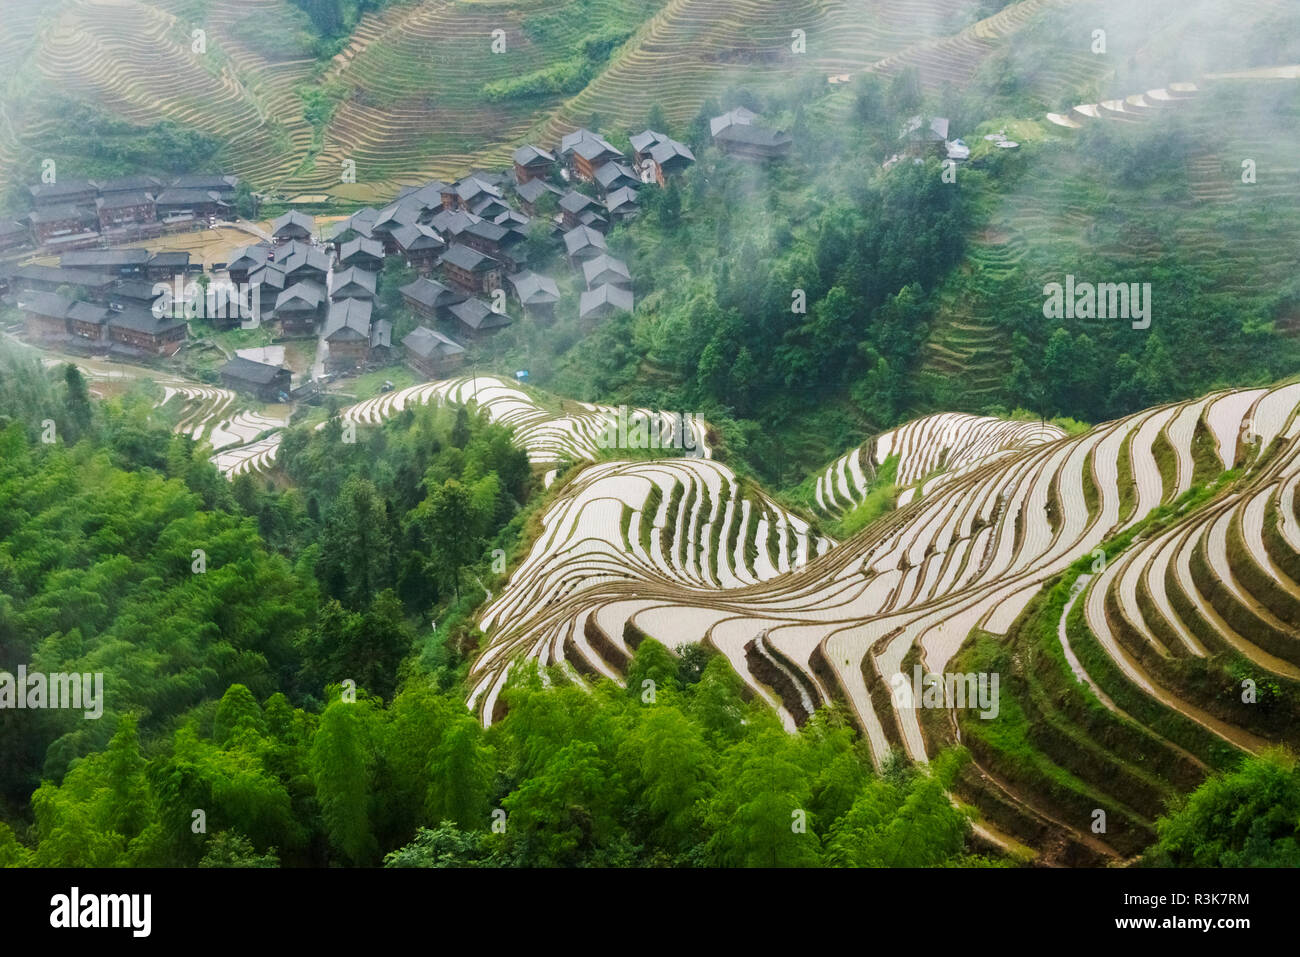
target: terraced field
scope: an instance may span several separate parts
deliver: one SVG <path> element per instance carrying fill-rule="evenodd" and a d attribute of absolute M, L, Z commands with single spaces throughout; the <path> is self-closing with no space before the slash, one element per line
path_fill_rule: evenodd
<path fill-rule="evenodd" d="M 810 540 L 806 525 L 741 492 L 729 471 L 706 462 L 607 463 L 591 467 L 568 483 L 544 516 L 544 532 L 482 619 L 488 647 L 472 668 L 472 702 L 487 722 L 499 715 L 499 695 L 513 661 L 530 657 L 581 683 L 596 674 L 618 678 L 638 641 L 650 635 L 670 646 L 699 641 L 727 658 L 754 694 L 771 703 L 790 728 L 823 703 L 841 702 L 861 728 L 878 763 L 895 748 L 920 762 L 956 736 L 969 741 L 982 722 L 971 711 L 928 710 L 893 693 L 894 679 L 920 664 L 927 673 L 944 673 L 975 635 L 1010 635 L 1049 585 L 1083 561 L 1101 562 L 1066 611 L 1074 614 L 1065 647 L 1077 667 L 1075 698 L 1088 681 L 1113 707 L 1127 734 L 1154 737 L 1176 753 L 1184 783 L 1217 754 L 1196 755 L 1168 725 L 1185 720 L 1226 747 L 1254 750 L 1287 734 L 1262 716 L 1231 705 L 1232 685 L 1212 691 L 1191 681 L 1177 662 L 1221 654 L 1237 657 L 1259 683 L 1300 679 L 1300 520 L 1295 507 L 1300 478 L 1300 384 L 1229 392 L 1148 410 L 1071 437 L 1031 433 L 999 450 L 995 431 L 980 440 L 991 450 L 842 545 Z M 1005 778 L 999 744 L 981 742 L 963 796 L 1032 843 L 1049 830 L 1075 854 L 1096 860 L 1129 854 L 1137 832 L 1097 840 L 1085 823 L 1054 822 Z M 902 429 L 913 476 L 943 456 L 943 418 Z M 1005 673 L 1004 708 L 1016 707 L 1024 689 Z M 1126 690 L 1148 709 L 1117 710 Z"/>
<path fill-rule="evenodd" d="M 906 65 L 918 66 L 927 88 L 966 81 L 989 53 L 1046 8 L 1069 0 L 1019 0 L 988 20 L 976 21 L 976 0 L 566 0 L 549 4 L 439 0 L 395 3 L 363 17 L 348 45 L 319 76 L 301 37 L 304 18 L 284 0 L 57 0 L 49 4 L 20 0 L 0 49 L 0 63 L 32 62 L 37 89 L 75 93 L 130 121 L 147 125 L 166 118 L 195 127 L 223 141 L 222 163 L 260 187 L 285 193 L 324 193 L 359 202 L 379 202 L 405 184 L 458 177 L 469 168 L 506 165 L 511 149 L 529 138 L 549 143 L 596 116 L 611 131 L 636 129 L 657 104 L 674 123 L 693 119 L 705 100 L 733 84 L 776 90 L 802 74 L 835 75 L 869 68 L 890 76 Z M 626 38 L 579 91 L 567 94 L 495 99 L 485 96 L 487 85 L 571 62 L 585 38 Z M 0 158 L 38 150 L 59 119 L 39 110 L 40 96 L 23 96 L 38 106 L 18 116 L 0 116 Z M 337 105 L 317 128 L 307 121 L 299 88 L 327 89 Z M 357 183 L 341 182 L 344 160 L 356 163 Z M 494 31 L 504 31 L 505 51 L 494 54 L 491 44 Z M 205 30 L 206 49 L 193 51 L 193 29 Z M 795 30 L 803 31 L 806 53 L 792 50 Z M 832 112 L 850 101 L 831 97 Z"/>
<path fill-rule="evenodd" d="M 817 478 L 814 495 L 818 509 L 823 515 L 834 516 L 851 510 L 864 499 L 879 468 L 890 456 L 898 456 L 898 468 L 894 483 L 904 490 L 901 504 L 907 504 L 915 494 L 928 492 L 941 478 L 946 480 L 993 460 L 1065 436 L 1064 431 L 1053 425 L 1035 422 L 1018 422 L 952 413 L 942 413 L 915 420 L 878 436 L 866 445 L 854 449 L 837 459 Z M 912 487 L 935 472 L 943 472 L 919 489 Z"/>
<path fill-rule="evenodd" d="M 1070 155 L 1070 144 L 1040 149 L 1018 185 L 999 196 L 986 227 L 971 240 L 963 267 L 939 293 L 939 307 L 926 346 L 925 370 L 936 378 L 962 382 L 962 407 L 973 410 L 1008 402 L 1007 381 L 1011 351 L 1007 312 L 1011 308 L 1030 314 L 1042 305 L 1025 299 L 1028 292 L 1061 278 L 1068 264 L 1092 260 L 1101 252 L 1120 270 L 1148 270 L 1172 258 L 1213 278 L 1214 293 L 1248 298 L 1285 282 L 1297 252 L 1294 242 L 1277 240 L 1268 220 L 1300 209 L 1294 181 L 1299 172 L 1293 123 L 1279 136 L 1274 95 L 1300 71 L 1286 68 L 1209 76 L 1052 115 L 1051 121 L 1066 138 L 1090 124 L 1109 123 L 1143 126 L 1158 114 L 1175 114 L 1193 148 L 1183 177 L 1176 177 L 1151 190 L 1113 186 L 1103 199 L 1082 157 Z M 1263 173 L 1248 187 L 1241 180 L 1243 157 L 1250 157 Z"/>

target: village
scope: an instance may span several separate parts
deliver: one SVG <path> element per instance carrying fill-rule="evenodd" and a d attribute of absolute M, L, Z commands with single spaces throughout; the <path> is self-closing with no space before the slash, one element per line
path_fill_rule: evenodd
<path fill-rule="evenodd" d="M 317 406 L 328 393 L 354 399 L 456 375 L 461 368 L 501 358 L 493 340 L 518 322 L 549 331 L 559 319 L 576 320 L 577 335 L 587 335 L 610 317 L 635 309 L 634 276 L 606 239 L 614 225 L 632 223 L 642 212 L 644 191 L 665 188 L 697 160 L 690 146 L 650 128 L 627 136 L 626 152 L 592 129 L 581 128 L 563 136 L 554 149 L 528 143 L 515 150 L 509 170 L 475 170 L 455 182 L 432 181 L 402 188 L 388 206 L 317 217 L 294 208 L 259 224 L 236 212 L 248 190 L 235 175 L 191 175 L 165 184 L 153 177 L 33 185 L 30 213 L 0 230 L 0 303 L 14 310 L 22 324 L 8 329 L 55 358 L 98 363 L 98 375 L 124 362 L 122 375 L 152 378 L 193 406 L 180 414 L 186 430 L 213 443 L 218 464 L 228 475 L 244 469 L 278 428 L 294 420 L 298 402 Z M 721 155 L 750 165 L 779 161 L 790 154 L 794 138 L 742 106 L 710 119 L 707 140 Z M 947 121 L 913 118 L 900 134 L 901 150 L 916 161 L 939 150 L 951 158 L 960 144 L 946 141 Z"/>
<path fill-rule="evenodd" d="M 551 325 L 562 299 L 559 282 L 542 269 L 568 269 L 574 280 L 577 318 L 583 331 L 634 307 L 633 280 L 626 263 L 607 248 L 610 226 L 637 218 L 641 189 L 662 187 L 696 161 L 690 147 L 649 128 L 630 137 L 630 155 L 587 128 L 565 135 L 555 151 L 531 144 L 516 149 L 511 170 L 474 172 L 453 183 L 434 181 L 404 189 L 384 208 L 365 207 L 334 223 L 292 209 L 263 225 L 236 220 L 237 177 L 223 174 L 181 177 L 167 185 L 150 176 L 29 186 L 32 210 L 19 221 L 0 224 L 0 301 L 18 311 L 27 342 L 63 353 L 167 368 L 186 350 L 200 347 L 215 333 L 250 324 L 270 327 L 272 347 L 223 351 L 224 363 L 214 372 L 222 385 L 272 403 L 315 393 L 330 381 L 401 362 L 422 379 L 448 377 L 464 364 L 475 346 L 518 321 Z M 739 109 L 715 120 L 712 137 L 721 150 L 750 160 L 778 157 L 789 149 L 789 135 L 753 124 L 756 115 Z M 219 228 L 251 239 L 218 261 L 197 262 L 190 252 L 161 248 L 169 234 Z M 407 280 L 396 291 L 418 325 L 393 342 L 394 314 L 381 303 L 381 293 L 399 268 Z M 285 343 L 316 340 L 311 360 L 295 370 L 284 365 Z"/>

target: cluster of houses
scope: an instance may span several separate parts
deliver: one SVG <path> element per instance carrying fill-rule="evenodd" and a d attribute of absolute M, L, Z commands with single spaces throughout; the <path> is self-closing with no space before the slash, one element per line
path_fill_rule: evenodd
<path fill-rule="evenodd" d="M 465 342 L 481 340 L 512 324 L 504 304 L 512 298 L 527 317 L 544 325 L 553 321 L 560 293 L 556 280 L 529 267 L 537 237 L 553 244 L 580 280 L 579 319 L 585 329 L 634 306 L 633 283 L 627 264 L 611 254 L 604 239 L 611 226 L 639 215 L 641 189 L 664 185 L 696 161 L 689 146 L 649 128 L 630 137 L 630 153 L 617 148 L 597 132 L 583 128 L 563 137 L 556 151 L 526 144 L 514 152 L 512 169 L 502 172 L 476 171 L 453 183 L 436 181 L 405 189 L 384 209 L 362 208 L 335 225 L 328 240 L 318 237 L 314 217 L 294 210 L 273 221 L 269 240 L 238 249 L 224 267 L 233 288 L 242 288 L 261 321 L 279 322 L 283 336 L 320 337 L 328 347 L 326 369 L 343 372 L 393 359 L 392 324 L 374 314 L 385 257 L 400 256 L 419 276 L 399 291 L 412 312 L 424 322 L 400 342 L 406 362 L 426 377 L 447 376 L 466 360 Z M 59 266 L 23 266 L 0 270 L 0 288 L 23 313 L 29 337 L 70 347 L 139 357 L 174 355 L 185 341 L 187 324 L 175 308 L 158 309 L 158 283 L 186 283 L 192 274 L 189 254 L 85 247 L 144 230 L 232 215 L 238 180 L 232 176 L 183 176 L 166 185 L 149 176 L 97 182 L 73 181 L 30 187 L 34 208 L 23 223 L 0 223 L 0 244 L 32 242 L 64 251 Z M 712 141 L 727 155 L 763 162 L 789 154 L 791 136 L 762 125 L 755 113 L 740 107 L 710 121 Z M 289 393 L 290 370 L 241 357 L 223 366 L 219 374 L 228 385 L 271 398 Z M 244 316 L 234 309 L 208 317 L 217 325 L 236 325 Z"/>
<path fill-rule="evenodd" d="M 151 252 L 146 249 L 130 248 L 65 252 L 58 266 L 12 266 L 0 271 L 0 284 L 7 292 L 6 300 L 22 313 L 28 338 L 80 352 L 114 354 L 131 358 L 174 355 L 186 339 L 187 323 L 172 312 L 155 309 L 159 284 L 185 283 L 195 270 L 188 252 Z"/>
<path fill-rule="evenodd" d="M 903 150 L 886 160 L 883 166 L 887 170 L 906 157 L 918 163 L 930 155 L 943 160 L 964 161 L 970 158 L 971 150 L 961 138 L 950 138 L 950 120 L 944 117 L 927 118 L 917 115 L 909 118 L 903 128 L 899 138 Z"/>
<path fill-rule="evenodd" d="M 27 187 L 33 208 L 21 218 L 0 222 L 0 252 L 32 245 L 55 251 L 89 248 L 124 241 L 155 237 L 171 230 L 188 228 L 197 222 L 234 218 L 238 176 L 217 174 L 184 175 L 166 182 L 150 175 L 98 180 L 62 180 Z"/>
<path fill-rule="evenodd" d="M 389 207 L 361 209 L 335 227 L 332 238 L 339 266 L 351 270 L 379 269 L 384 256 L 398 255 L 421 276 L 399 290 L 409 309 L 427 322 L 401 341 L 408 363 L 427 376 L 445 375 L 465 359 L 464 341 L 480 340 L 512 324 L 503 303 L 512 298 L 528 318 L 545 324 L 553 321 L 560 292 L 555 279 L 529 268 L 529 235 L 539 233 L 561 248 L 570 267 L 581 272 L 585 287 L 579 303 L 579 318 L 586 327 L 634 305 L 627 265 L 609 254 L 604 237 L 613 224 L 639 215 L 638 191 L 648 184 L 661 185 L 695 161 L 689 147 L 651 129 L 633 136 L 630 156 L 591 130 L 581 129 L 563 138 L 558 152 L 527 144 L 514 152 L 512 170 L 502 173 L 477 171 L 452 184 L 436 181 L 403 190 Z M 331 355 L 338 337 L 361 344 L 365 311 L 350 307 L 326 323 Z M 356 327 L 344 319 L 356 312 Z M 540 231 L 532 224 L 545 216 Z M 351 280 L 366 284 L 356 272 Z"/>

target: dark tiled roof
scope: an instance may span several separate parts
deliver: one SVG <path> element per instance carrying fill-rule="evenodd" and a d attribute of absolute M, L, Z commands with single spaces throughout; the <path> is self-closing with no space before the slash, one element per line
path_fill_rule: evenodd
<path fill-rule="evenodd" d="M 420 325 L 412 332 L 402 339 L 403 346 L 417 355 L 426 358 L 436 355 L 447 357 L 464 353 L 466 350 L 463 346 L 439 332 Z"/>
<path fill-rule="evenodd" d="M 510 324 L 511 320 L 506 315 L 493 312 L 491 308 L 480 299 L 473 298 L 452 306 L 449 311 L 460 321 L 473 330 L 483 330 L 503 327 Z"/>
<path fill-rule="evenodd" d="M 429 308 L 448 305 L 458 301 L 463 301 L 466 297 L 462 294 L 456 292 L 438 281 L 426 278 L 421 278 L 403 287 L 399 291 L 406 297 Z"/>
<path fill-rule="evenodd" d="M 491 269 L 499 265 L 497 259 L 458 243 L 449 247 L 442 257 L 441 261 L 470 272 Z"/>
<path fill-rule="evenodd" d="M 290 371 L 281 367 L 237 356 L 218 369 L 221 375 L 259 386 L 264 386 L 273 383 L 283 372 Z"/>

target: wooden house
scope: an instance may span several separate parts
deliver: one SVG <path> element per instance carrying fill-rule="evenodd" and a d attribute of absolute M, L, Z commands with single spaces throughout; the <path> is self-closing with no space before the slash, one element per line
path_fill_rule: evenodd
<path fill-rule="evenodd" d="M 302 212 L 292 210 L 279 217 L 271 223 L 271 233 L 276 244 L 282 244 L 295 241 L 302 242 L 310 242 L 314 234 L 315 226 L 314 217 Z"/>
<path fill-rule="evenodd" d="M 431 320 L 450 319 L 449 307 L 466 300 L 468 296 L 433 279 L 421 278 L 399 289 L 405 303 L 417 314 Z"/>
<path fill-rule="evenodd" d="M 113 311 L 103 305 L 83 302 L 74 302 L 67 312 L 69 330 L 73 336 L 93 342 L 103 342 L 107 340 L 106 329 Z"/>
<path fill-rule="evenodd" d="M 442 333 L 421 325 L 401 340 L 406 362 L 416 373 L 431 379 L 443 378 L 451 374 L 462 365 L 466 357 L 466 348 Z"/>
<path fill-rule="evenodd" d="M 449 311 L 452 317 L 458 321 L 463 334 L 471 340 L 484 338 L 510 325 L 512 321 L 506 314 L 494 312 L 482 299 L 472 298 L 450 307 Z"/>
<path fill-rule="evenodd" d="M 627 289 L 610 284 L 603 284 L 592 290 L 582 292 L 580 300 L 579 318 L 582 324 L 588 327 L 618 312 L 633 312 L 634 300 L 632 292 Z"/>
<path fill-rule="evenodd" d="M 378 274 L 355 267 L 350 267 L 332 274 L 329 295 L 330 300 L 349 299 L 360 299 L 373 300 L 376 294 Z"/>
<path fill-rule="evenodd" d="M 167 317 L 157 317 L 150 311 L 131 308 L 112 312 L 108 320 L 108 339 L 113 345 L 113 351 L 129 355 L 173 356 L 177 353 L 187 338 L 188 325 L 184 320 Z"/>
<path fill-rule="evenodd" d="M 384 266 L 384 250 L 382 242 L 363 236 L 356 236 L 338 246 L 338 265 L 342 267 L 357 267 L 378 273 Z"/>
<path fill-rule="evenodd" d="M 605 284 L 631 288 L 632 280 L 628 268 L 623 261 L 607 254 L 602 254 L 582 262 L 585 283 L 590 290 Z"/>
<path fill-rule="evenodd" d="M 501 287 L 505 270 L 504 263 L 467 245 L 458 243 L 449 247 L 441 258 L 440 263 L 447 277 L 456 284 L 472 293 L 488 293 Z"/>
<path fill-rule="evenodd" d="M 145 191 L 116 193 L 99 197 L 95 202 L 96 213 L 100 229 L 104 232 L 155 223 L 157 218 L 155 198 L 153 194 Z"/>
<path fill-rule="evenodd" d="M 446 245 L 441 236 L 429 226 L 419 223 L 393 229 L 391 235 L 398 252 L 409 266 L 424 274 L 431 272 Z"/>
<path fill-rule="evenodd" d="M 68 313 L 73 304 L 72 300 L 51 292 L 27 290 L 15 296 L 17 308 L 24 316 L 24 331 L 28 338 L 40 341 L 51 341 L 66 340 L 69 336 Z"/>
<path fill-rule="evenodd" d="M 515 182 L 521 185 L 532 180 L 546 179 L 555 167 L 556 159 L 554 154 L 542 148 L 530 145 L 525 145 L 516 150 L 513 155 Z"/>
<path fill-rule="evenodd" d="M 563 238 L 567 258 L 574 264 L 598 256 L 608 251 L 603 234 L 587 226 L 579 226 L 564 233 Z"/>
<path fill-rule="evenodd" d="M 587 182 L 594 182 L 596 170 L 608 162 L 623 158 L 623 153 L 602 137 L 586 129 L 581 129 L 561 139 L 561 154 L 566 160 L 573 175 Z"/>
<path fill-rule="evenodd" d="M 219 368 L 218 373 L 223 386 L 238 392 L 250 393 L 267 402 L 284 402 L 291 391 L 292 371 L 286 368 L 237 356 Z"/>
<path fill-rule="evenodd" d="M 39 245 L 64 245 L 98 241 L 99 220 L 92 205 L 53 204 L 36 208 L 28 216 L 32 233 Z"/>
<path fill-rule="evenodd" d="M 301 281 L 290 286 L 277 295 L 274 305 L 274 317 L 281 322 L 283 335 L 311 335 L 315 333 L 316 326 L 324 311 L 327 299 L 324 287 L 309 281 Z"/>
<path fill-rule="evenodd" d="M 328 346 L 327 366 L 334 370 L 346 370 L 360 367 L 368 361 L 370 352 L 372 303 L 368 300 L 342 299 L 331 303 L 322 335 Z"/>
<path fill-rule="evenodd" d="M 516 298 L 524 309 L 525 314 L 537 321 L 547 323 L 553 321 L 555 306 L 559 299 L 559 289 L 554 280 L 549 277 L 525 269 L 508 277 Z"/>
<path fill-rule="evenodd" d="M 150 256 L 145 268 L 145 277 L 149 280 L 157 282 L 167 281 L 179 276 L 184 277 L 189 275 L 195 268 L 191 261 L 191 253 L 187 251 L 161 251 Z"/>
<path fill-rule="evenodd" d="M 63 254 L 60 259 L 60 266 L 66 269 L 84 270 L 113 278 L 145 278 L 150 257 L 148 250 L 140 248 L 127 248 L 125 249 L 101 249 L 74 251 Z"/>

